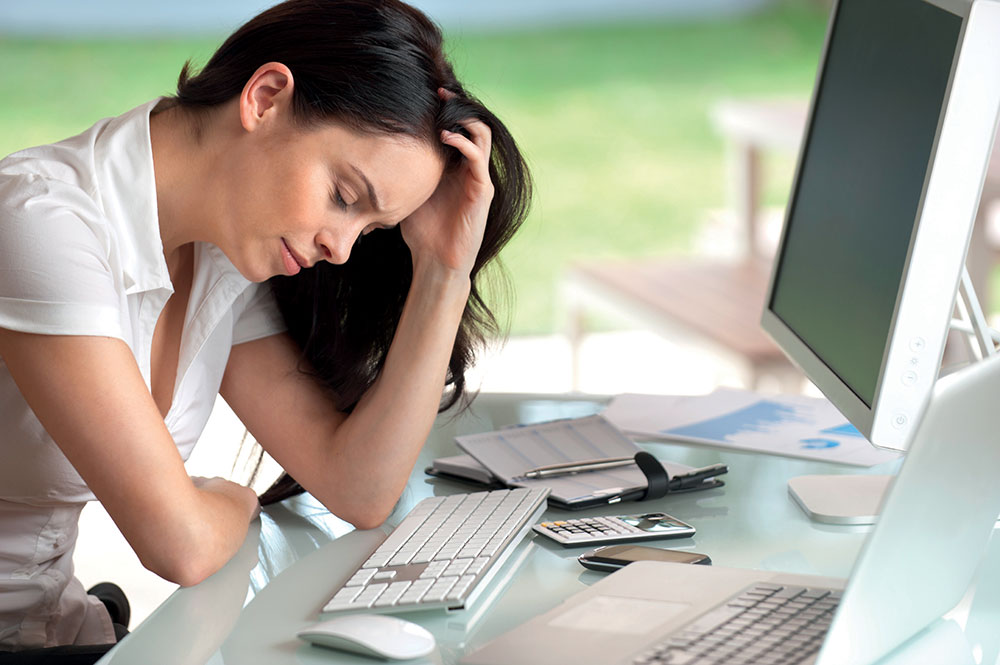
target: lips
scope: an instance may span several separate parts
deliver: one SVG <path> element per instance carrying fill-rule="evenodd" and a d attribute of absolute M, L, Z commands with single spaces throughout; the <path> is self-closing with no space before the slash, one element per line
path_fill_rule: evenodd
<path fill-rule="evenodd" d="M 282 238 L 282 257 L 285 269 L 289 276 L 293 276 L 299 273 L 302 267 L 308 267 L 292 251 L 286 242 Z"/>

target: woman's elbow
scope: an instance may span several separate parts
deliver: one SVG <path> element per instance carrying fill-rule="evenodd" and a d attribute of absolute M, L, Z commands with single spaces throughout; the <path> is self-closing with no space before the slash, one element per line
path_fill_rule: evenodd
<path fill-rule="evenodd" d="M 384 517 L 377 517 L 359 516 L 359 517 L 346 520 L 358 530 L 367 530 L 377 528 L 384 523 L 387 515 Z"/>
<path fill-rule="evenodd" d="M 334 512 L 337 516 L 353 525 L 357 530 L 365 530 L 377 528 L 383 524 L 391 514 L 396 502 L 377 502 L 353 507 L 342 514 Z"/>
<path fill-rule="evenodd" d="M 140 559 L 144 566 L 149 570 L 167 581 L 183 587 L 193 586 L 203 581 L 213 574 L 220 566 L 208 561 L 203 557 L 195 554 L 188 556 L 163 556 L 157 557 L 153 560 Z"/>
<path fill-rule="evenodd" d="M 188 587 L 196 585 L 202 582 L 216 572 L 222 566 L 214 565 L 206 565 L 207 562 L 197 562 L 179 566 L 173 571 L 173 578 L 171 581 L 182 587 Z"/>

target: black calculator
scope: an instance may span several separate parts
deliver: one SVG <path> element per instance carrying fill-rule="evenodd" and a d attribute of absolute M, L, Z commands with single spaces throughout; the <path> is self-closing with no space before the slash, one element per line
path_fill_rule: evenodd
<path fill-rule="evenodd" d="M 601 545 L 660 539 L 689 537 L 695 534 L 695 528 L 665 513 L 659 511 L 635 515 L 593 517 L 545 522 L 533 525 L 533 530 L 567 547 Z"/>

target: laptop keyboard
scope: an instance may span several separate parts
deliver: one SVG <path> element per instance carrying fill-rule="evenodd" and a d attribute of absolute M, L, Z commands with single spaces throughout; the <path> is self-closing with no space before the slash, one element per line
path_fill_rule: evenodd
<path fill-rule="evenodd" d="M 667 639 L 633 660 L 633 665 L 789 665 L 803 662 L 819 650 L 840 599 L 841 591 L 766 583 L 758 583 L 733 598 L 723 605 L 712 610 Z"/>
<path fill-rule="evenodd" d="M 439 608 L 457 609 L 472 603 L 545 509 L 548 488 L 530 490 L 519 488 L 427 498 L 417 504 L 381 545 L 341 587 L 323 609 L 326 613 L 364 610 L 389 612 Z"/>

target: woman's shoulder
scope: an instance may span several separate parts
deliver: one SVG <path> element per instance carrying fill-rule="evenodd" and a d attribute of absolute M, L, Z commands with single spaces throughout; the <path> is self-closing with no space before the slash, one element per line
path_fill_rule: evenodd
<path fill-rule="evenodd" d="M 95 204 L 95 192 L 87 183 L 56 177 L 52 174 L 36 172 L 13 172 L 0 170 L 0 209 L 9 213 L 16 211 L 31 212 L 36 209 L 39 213 L 55 207 L 70 207 L 85 210 Z"/>
<path fill-rule="evenodd" d="M 88 171 L 93 171 L 94 159 L 93 155 L 96 138 L 110 119 L 103 119 L 81 133 L 56 142 L 24 148 L 7 156 L 0 161 L 0 176 L 33 175 L 46 177 L 65 182 L 81 182 L 87 179 Z"/>
<path fill-rule="evenodd" d="M 56 210 L 73 210 L 84 216 L 100 211 L 92 149 L 87 149 L 86 133 L 58 143 L 30 148 L 14 153 L 0 161 L 0 216 L 5 222 L 10 219 L 39 218 L 50 217 Z"/>
<path fill-rule="evenodd" d="M 148 116 L 156 99 L 116 117 L 104 118 L 79 134 L 54 143 L 32 147 L 13 153 L 0 161 L 0 207 L 23 206 L 30 200 L 42 204 L 49 202 L 77 207 L 84 213 L 90 206 L 96 210 L 102 208 L 102 182 L 113 175 L 116 183 L 122 179 L 120 171 L 151 171 L 152 167 L 149 147 Z M 133 174 L 134 178 L 151 177 L 151 173 Z"/>
<path fill-rule="evenodd" d="M 45 265 L 76 265 L 85 256 L 93 257 L 97 264 L 106 265 L 118 244 L 115 233 L 97 198 L 83 184 L 55 178 L 48 174 L 0 172 L 0 266 L 31 265 L 36 273 Z"/>
<path fill-rule="evenodd" d="M 0 237 L 6 245 L 14 244 L 19 237 L 28 241 L 32 238 L 46 237 L 50 248 L 67 242 L 71 244 L 78 242 L 83 234 L 105 245 L 109 230 L 107 220 L 96 197 L 83 183 L 68 182 L 45 174 L 0 172 Z"/>

